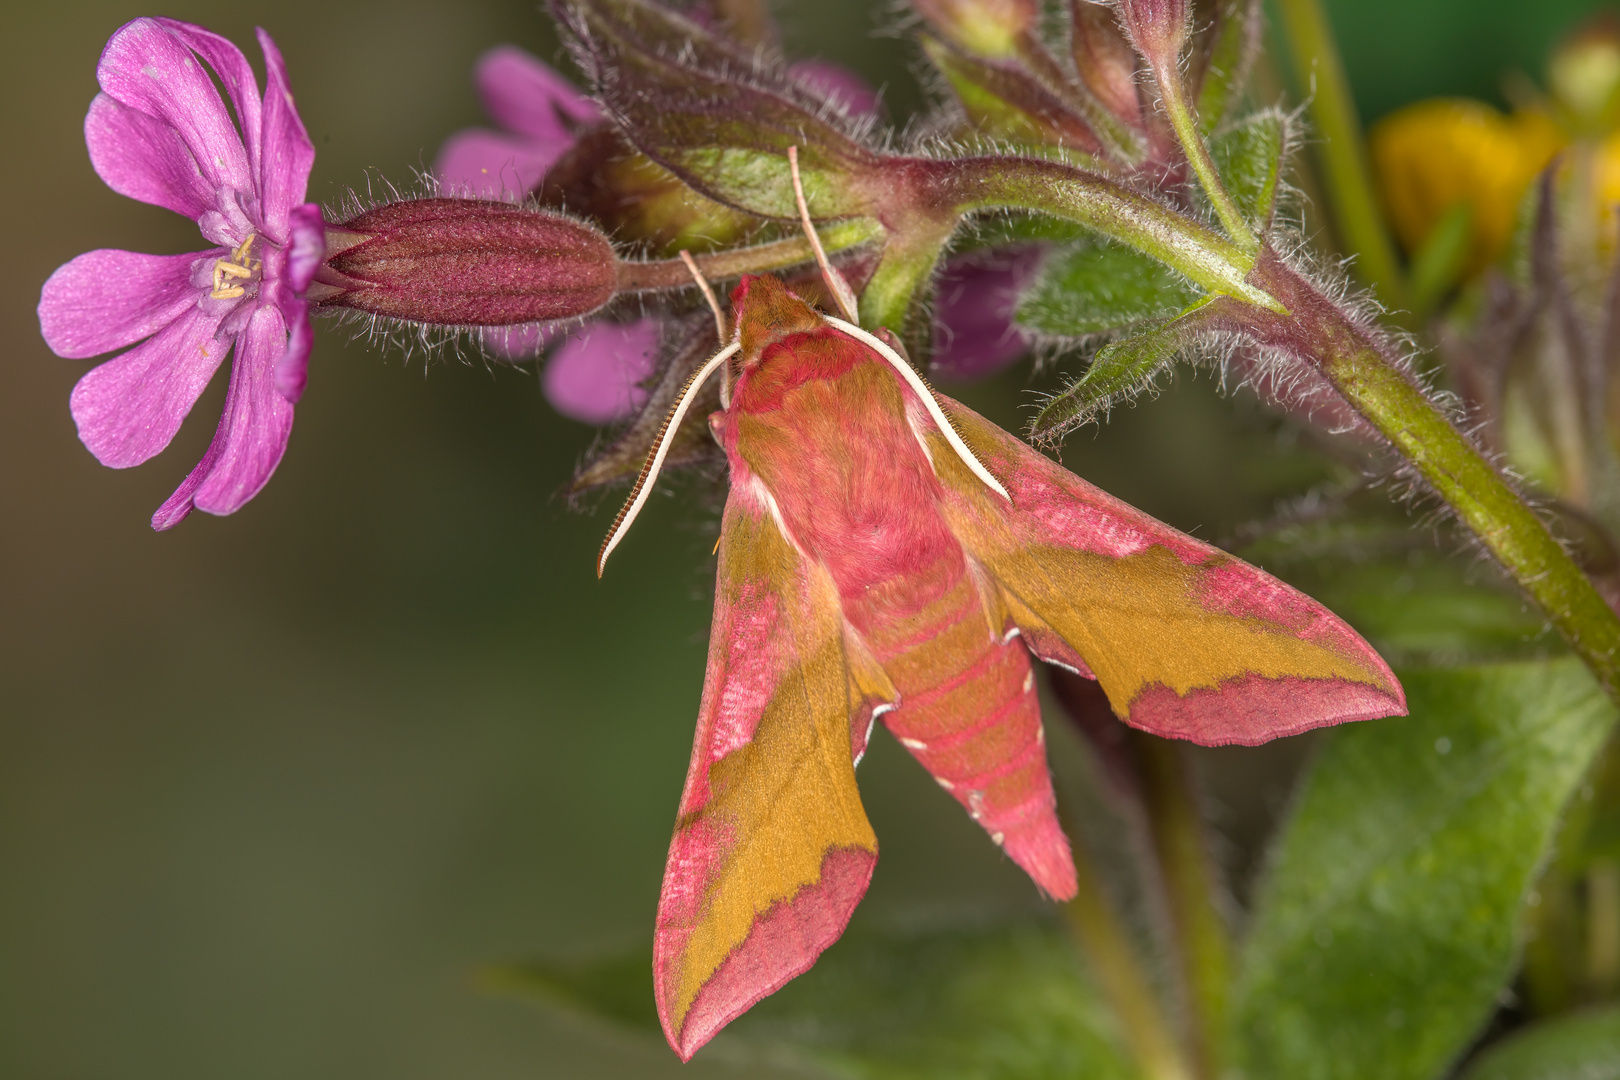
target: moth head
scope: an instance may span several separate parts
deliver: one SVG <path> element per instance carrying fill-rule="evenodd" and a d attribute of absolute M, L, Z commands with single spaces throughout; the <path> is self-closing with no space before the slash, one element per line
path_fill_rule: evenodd
<path fill-rule="evenodd" d="M 790 335 L 815 331 L 823 325 L 822 316 L 808 303 L 794 293 L 777 277 L 762 276 L 744 276 L 732 293 L 732 312 L 739 346 L 738 369 L 740 374 L 749 371 L 759 363 L 766 349 Z"/>

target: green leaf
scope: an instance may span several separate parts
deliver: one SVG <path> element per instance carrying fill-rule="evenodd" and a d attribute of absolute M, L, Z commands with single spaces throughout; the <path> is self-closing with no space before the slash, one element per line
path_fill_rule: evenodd
<path fill-rule="evenodd" d="M 563 10 L 581 66 L 590 74 L 605 108 L 637 149 L 707 197 L 754 215 L 792 219 L 797 215 L 787 160 L 788 147 L 798 147 L 806 200 L 816 218 L 862 215 L 869 209 L 867 194 L 858 180 L 879 169 L 880 157 L 850 137 L 826 112 L 824 103 L 787 78 L 783 65 L 736 59 L 728 47 L 677 15 L 642 0 L 595 0 Z"/>
<path fill-rule="evenodd" d="M 1255 1078 L 1429 1080 L 1451 1063 L 1485 1022 L 1514 966 L 1519 908 L 1555 833 L 1562 809 L 1613 724 L 1614 709 L 1579 660 L 1406 673 L 1411 716 L 1351 725 L 1336 732 L 1318 761 L 1273 855 L 1239 964 L 1231 1042 L 1246 1076 Z"/>
<path fill-rule="evenodd" d="M 1157 260 L 1136 250 L 1088 237 L 1052 254 L 1036 281 L 1020 300 L 1016 321 L 1029 330 L 1050 336 L 1073 337 L 1117 332 L 1130 327 L 1172 317 L 1198 300 L 1200 295 L 1193 285 Z"/>
<path fill-rule="evenodd" d="M 1620 1007 L 1612 1006 L 1595 1011 L 1562 1017 L 1534 1025 L 1493 1046 L 1461 1074 L 1461 1080 L 1620 1080 Z"/>
<path fill-rule="evenodd" d="M 1212 298 L 1202 298 L 1175 318 L 1148 326 L 1126 338 L 1110 343 L 1098 351 L 1084 375 L 1060 392 L 1045 401 L 1031 424 L 1031 437 L 1047 440 L 1058 438 L 1082 424 L 1117 401 L 1131 397 L 1151 384 L 1156 375 L 1173 363 L 1177 353 L 1194 338 L 1203 322 L 1200 314 Z"/>
<path fill-rule="evenodd" d="M 1084 973 L 1073 944 L 1055 924 L 1032 921 L 1013 925 L 888 933 L 851 930 L 806 973 L 754 1007 L 715 1041 L 717 1056 L 808 1065 L 839 1076 L 884 1080 L 1035 1080 L 1063 1076 L 1126 1080 L 1137 1076 L 1108 1007 Z M 537 998 L 550 1005 L 656 1033 L 650 959 L 643 953 L 593 966 L 541 964 L 505 969 L 489 981 L 495 988 Z"/>
<path fill-rule="evenodd" d="M 1250 116 L 1210 139 L 1210 153 L 1231 196 L 1244 216 L 1263 233 L 1269 230 L 1277 200 L 1281 163 L 1286 150 L 1289 132 L 1286 116 L 1277 110 L 1267 110 Z"/>

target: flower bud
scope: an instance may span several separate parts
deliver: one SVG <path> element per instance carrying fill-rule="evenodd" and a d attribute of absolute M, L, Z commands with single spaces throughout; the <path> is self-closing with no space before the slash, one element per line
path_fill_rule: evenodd
<path fill-rule="evenodd" d="M 632 147 L 615 128 L 605 125 L 584 133 L 547 173 L 537 196 L 543 206 L 565 209 L 603 225 L 621 244 L 643 244 L 654 254 L 671 257 L 684 248 L 697 252 L 715 249 L 742 241 L 758 223 L 758 219 L 702 196 L 658 164 Z"/>
<path fill-rule="evenodd" d="M 985 58 L 1004 59 L 1017 55 L 1019 38 L 1034 29 L 1039 17 L 1039 5 L 1033 0 L 912 0 L 912 7 L 943 37 L 962 50 Z"/>
<path fill-rule="evenodd" d="M 605 237 L 591 226 L 561 215 L 500 202 L 465 199 L 434 198 L 399 202 L 373 208 L 327 229 L 327 257 L 307 295 L 309 299 L 326 307 L 343 307 L 410 321 L 445 325 L 498 326 L 582 316 L 604 305 L 616 292 L 617 258 Z"/>
<path fill-rule="evenodd" d="M 1603 14 L 1584 24 L 1554 52 L 1547 69 L 1548 84 L 1554 98 L 1581 128 L 1600 131 L 1612 125 L 1620 90 L 1620 24 L 1613 15 Z"/>
<path fill-rule="evenodd" d="M 1190 32 L 1190 6 L 1187 0 L 1119 0 L 1120 17 L 1136 48 L 1163 77 L 1175 78 L 1179 59 Z"/>
<path fill-rule="evenodd" d="M 1084 85 L 1113 115 L 1133 126 L 1140 121 L 1141 109 L 1137 83 L 1138 58 L 1125 37 L 1113 8 L 1093 0 L 1071 0 L 1071 50 L 1076 69 Z"/>

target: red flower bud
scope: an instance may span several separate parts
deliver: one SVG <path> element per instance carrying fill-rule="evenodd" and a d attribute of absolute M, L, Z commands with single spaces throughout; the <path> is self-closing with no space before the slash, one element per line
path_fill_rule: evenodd
<path fill-rule="evenodd" d="M 406 320 L 445 325 L 496 326 L 582 316 L 604 305 L 616 292 L 617 258 L 605 237 L 591 226 L 561 215 L 502 202 L 436 198 L 404 201 L 374 208 L 327 229 L 327 258 L 308 293 L 309 299 L 327 307 L 343 307 Z"/>
<path fill-rule="evenodd" d="M 571 148 L 548 170 L 536 196 L 543 206 L 567 209 L 605 227 L 621 245 L 644 244 L 652 254 L 673 257 L 682 247 L 701 252 L 737 243 L 759 225 L 759 219 L 702 196 L 654 161 L 639 152 L 612 125 L 602 125 L 581 135 Z"/>
<path fill-rule="evenodd" d="M 1138 57 L 1127 40 L 1112 7 L 1094 0 L 1071 0 L 1071 49 L 1076 69 L 1085 87 L 1118 118 L 1133 126 L 1139 123 L 1141 112 L 1137 83 Z"/>
<path fill-rule="evenodd" d="M 1135 46 L 1159 72 L 1174 77 L 1179 58 L 1190 32 L 1191 11 L 1188 0 L 1118 0 L 1121 19 Z"/>

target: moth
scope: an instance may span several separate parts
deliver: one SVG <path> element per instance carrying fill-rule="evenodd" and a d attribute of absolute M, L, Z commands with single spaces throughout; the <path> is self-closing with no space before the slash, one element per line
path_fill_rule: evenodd
<path fill-rule="evenodd" d="M 804 205 L 795 156 L 789 153 L 802 219 L 842 318 L 819 312 L 772 276 L 744 277 L 733 293 L 730 342 L 691 377 L 598 557 L 598 575 L 645 501 L 672 438 L 703 380 L 724 368 L 723 405 L 708 421 L 729 462 L 730 486 L 720 531 L 715 608 L 696 736 L 661 889 L 654 948 L 655 1001 L 669 1043 L 684 1061 L 748 1007 L 805 971 L 841 933 L 869 885 L 878 845 L 862 807 L 854 773 L 877 718 L 1050 898 L 1072 899 L 1078 884 L 1048 770 L 1032 658 L 1096 678 L 1122 721 L 1155 734 L 1204 744 L 1257 743 L 1319 726 L 1405 713 L 1404 691 L 1375 650 L 1330 611 L 1280 581 L 1113 498 L 926 384 L 891 335 L 857 326 L 851 289 L 826 261 Z"/>

